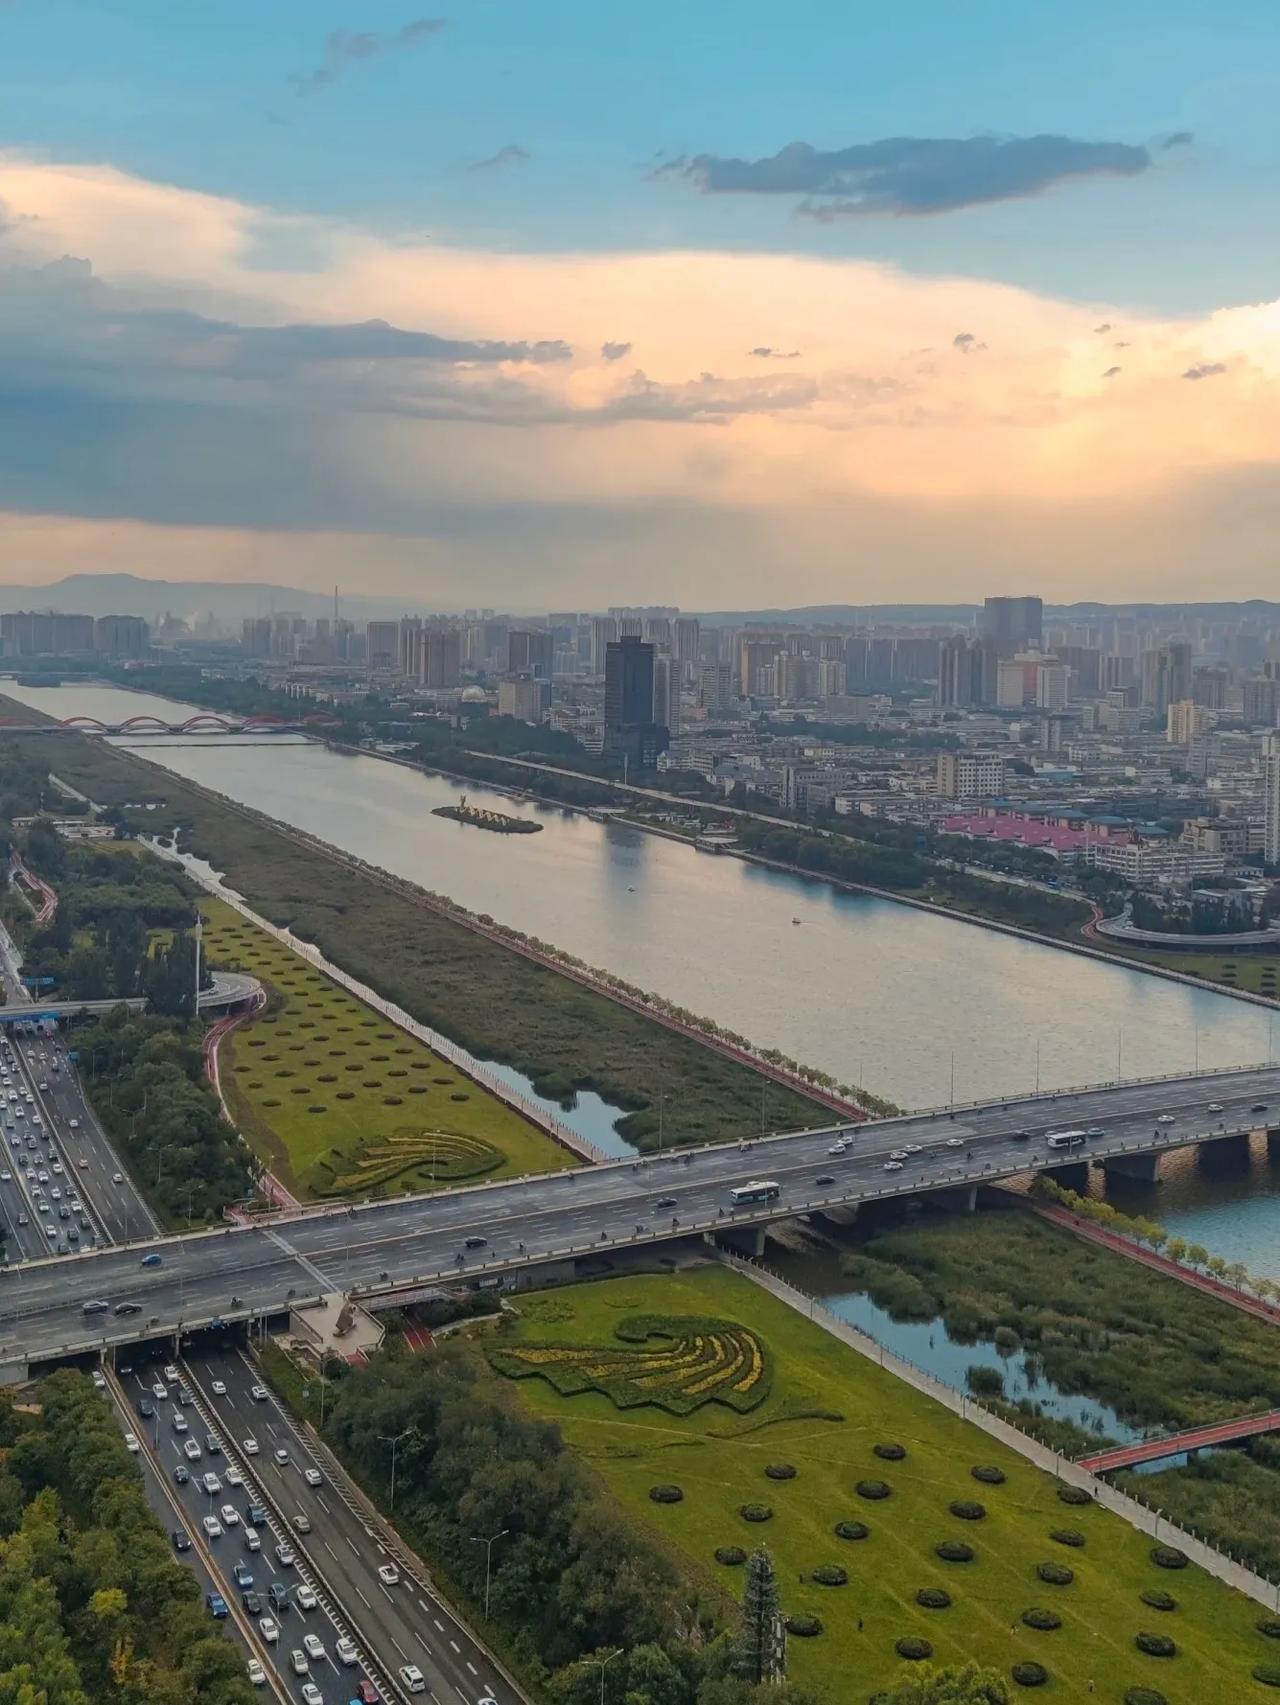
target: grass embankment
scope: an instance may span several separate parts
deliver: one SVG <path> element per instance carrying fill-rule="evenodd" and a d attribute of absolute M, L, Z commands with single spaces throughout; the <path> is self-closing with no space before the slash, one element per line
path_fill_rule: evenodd
<path fill-rule="evenodd" d="M 504 1371 L 511 1371 L 524 1347 L 534 1353 L 518 1386 L 531 1411 L 560 1425 L 572 1446 L 590 1460 L 626 1510 L 733 1592 L 742 1567 L 717 1561 L 716 1550 L 765 1542 L 775 1555 L 786 1616 L 819 1618 L 821 1633 L 789 1641 L 789 1673 L 824 1697 L 861 1698 L 886 1685 L 900 1668 L 897 1641 L 926 1638 L 940 1663 L 976 1660 L 1009 1675 L 1015 1663 L 1041 1664 L 1049 1673 L 1042 1697 L 1120 1703 L 1129 1687 L 1157 1687 L 1178 1705 L 1266 1698 L 1250 1671 L 1270 1660 L 1274 1644 L 1256 1630 L 1260 1609 L 1192 1567 L 1169 1571 L 1152 1563 L 1150 1540 L 1096 1506 L 1068 1507 L 1054 1479 L 886 1373 L 737 1274 L 709 1266 L 671 1276 L 647 1276 L 586 1284 L 521 1300 L 517 1328 L 485 1340 Z M 1141 1631 L 1173 1638 L 1175 1657 L 1148 1657 L 1134 1645 Z M 950 1540 L 973 1547 L 972 1560 L 945 1562 L 934 1549 Z M 1021 1619 L 1039 1607 L 1060 1618 L 1060 1626 L 1036 1630 Z M 941 1589 L 950 1606 L 930 1610 L 917 1602 L 923 1589 Z M 1067 1584 L 1051 1584 L 1037 1573 L 1041 1563 L 1073 1572 Z M 1178 1608 L 1154 1609 L 1140 1595 L 1171 1591 Z M 869 1531 L 861 1540 L 837 1537 L 839 1522 L 862 1523 Z M 564 1395 L 548 1380 L 608 1388 Z M 764 1370 L 754 1385 L 737 1390 L 753 1369 L 751 1340 Z M 640 1337 L 646 1314 L 673 1338 Z M 745 1519 L 742 1510 L 757 1504 L 774 1512 L 764 1522 Z M 974 1479 L 974 1466 L 999 1470 L 997 1485 Z M 679 1488 L 679 1501 L 654 1501 L 654 1488 Z M 845 1571 L 847 1585 L 820 1584 L 827 1570 Z M 691 1343 L 683 1372 L 671 1339 Z M 876 1483 L 889 1487 L 889 1497 L 859 1495 Z M 722 1394 L 697 1406 L 699 1386 Z"/>
<path fill-rule="evenodd" d="M 899 1318 L 942 1318 L 954 1337 L 995 1336 L 1028 1351 L 1061 1389 L 1103 1400 L 1133 1423 L 1174 1430 L 1280 1405 L 1280 1333 L 1267 1323 L 1029 1215 L 1007 1211 L 966 1218 L 942 1217 L 875 1237 L 845 1264 L 851 1280 Z M 1263 1573 L 1280 1573 L 1280 1448 L 1260 1438 L 1247 1446 L 1159 1472 L 1115 1477 L 1139 1496 Z M 1014 1417 L 1030 1430 L 1041 1430 L 1068 1451 L 1098 1446 L 1064 1425 L 1024 1414 Z"/>
<path fill-rule="evenodd" d="M 234 1032 L 222 1043 L 222 1085 L 242 1132 L 272 1169 L 303 1196 L 382 1195 L 468 1181 L 556 1170 L 576 1163 L 574 1156 L 422 1043 L 398 1029 L 283 945 L 217 899 L 203 899 L 205 953 L 210 964 L 259 976 L 272 994 L 268 1010 Z"/>
<path fill-rule="evenodd" d="M 641 1147 L 656 1147 L 659 1127 L 657 1093 L 664 1091 L 666 1144 L 729 1140 L 760 1127 L 762 1116 L 769 1130 L 817 1124 L 831 1117 L 820 1105 L 740 1064 L 491 941 L 276 831 L 206 798 L 195 789 L 133 756 L 73 735 L 50 735 L 52 769 L 106 807 L 156 800 L 161 807 L 132 815 L 139 828 L 154 831 L 176 820 L 189 830 L 186 844 L 212 864 L 264 915 L 316 943 L 330 959 L 478 1057 L 512 1065 L 533 1081 L 539 1093 L 568 1102 L 577 1090 L 593 1090 L 606 1102 L 628 1110 L 618 1129 Z"/>
<path fill-rule="evenodd" d="M 1225 987 L 1276 998 L 1280 997 L 1280 954 L 1247 952 L 1234 955 L 1206 953 L 1168 953 L 1149 950 L 1129 950 L 1126 956 L 1142 963 L 1176 971 Z"/>

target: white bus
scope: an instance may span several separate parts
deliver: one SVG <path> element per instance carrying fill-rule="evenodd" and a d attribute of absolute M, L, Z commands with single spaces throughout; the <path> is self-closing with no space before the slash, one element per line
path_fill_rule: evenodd
<path fill-rule="evenodd" d="M 736 1205 L 775 1200 L 780 1197 L 780 1187 L 777 1182 L 765 1180 L 753 1180 L 741 1186 L 731 1188 L 730 1193 L 731 1202 Z"/>
<path fill-rule="evenodd" d="M 1076 1147 L 1084 1144 L 1086 1140 L 1086 1132 L 1082 1130 L 1070 1130 L 1049 1135 L 1047 1141 L 1049 1147 L 1058 1149 Z"/>

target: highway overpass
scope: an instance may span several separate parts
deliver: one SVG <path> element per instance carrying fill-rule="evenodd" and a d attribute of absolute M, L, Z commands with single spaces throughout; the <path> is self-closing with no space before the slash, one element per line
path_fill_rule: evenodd
<path fill-rule="evenodd" d="M 46 1020 L 61 1021 L 73 1018 L 108 1014 L 121 1006 L 132 1012 L 144 1012 L 148 1003 L 146 996 L 92 1000 L 52 999 L 0 1004 L 0 1024 Z M 198 994 L 198 1008 L 201 1013 L 221 1013 L 256 1002 L 261 996 L 262 986 L 259 980 L 246 974 L 220 971 L 213 973 L 210 987 Z"/>
<path fill-rule="evenodd" d="M 1125 1171 L 1154 1170 L 1162 1150 L 1236 1138 L 1280 1122 L 1280 1065 L 1098 1087 L 778 1136 L 749 1143 L 670 1152 L 638 1164 L 630 1161 L 389 1201 L 278 1214 L 263 1223 L 30 1262 L 0 1274 L 0 1371 L 15 1379 L 31 1361 L 104 1349 L 184 1329 L 278 1313 L 306 1298 L 337 1291 L 369 1296 L 439 1281 L 506 1281 L 523 1271 L 695 1235 L 749 1237 L 766 1221 L 810 1213 L 848 1212 L 862 1203 L 917 1193 L 967 1205 L 979 1184 L 1086 1159 Z M 734 1207 L 730 1188 L 761 1177 L 779 1183 L 778 1199 Z M 1048 1147 L 1050 1133 L 1095 1127 L 1104 1133 L 1067 1152 Z M 842 1156 L 827 1152 L 838 1130 L 849 1129 L 851 1144 Z M 85 1315 L 89 1300 L 107 1302 L 108 1310 Z M 914 1150 L 889 1171 L 892 1150 Z M 159 1266 L 140 1265 L 147 1251 L 160 1255 Z M 116 1316 L 120 1303 L 139 1312 Z"/>

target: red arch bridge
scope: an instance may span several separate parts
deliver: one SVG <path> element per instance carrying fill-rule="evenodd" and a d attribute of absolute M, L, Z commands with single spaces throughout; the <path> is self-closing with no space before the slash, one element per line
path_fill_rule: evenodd
<path fill-rule="evenodd" d="M 146 713 L 135 715 L 120 722 L 110 723 L 91 716 L 78 715 L 56 721 L 36 724 L 0 721 L 0 734 L 45 734 L 69 731 L 93 735 L 162 734 L 169 735 L 304 732 L 337 726 L 337 717 L 318 711 L 291 719 L 268 714 L 239 718 L 211 712 L 200 712 L 180 721 L 167 721 L 161 717 Z"/>

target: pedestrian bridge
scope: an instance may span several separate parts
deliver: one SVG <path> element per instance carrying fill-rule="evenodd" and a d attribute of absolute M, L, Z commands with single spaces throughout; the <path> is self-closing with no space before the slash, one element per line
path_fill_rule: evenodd
<path fill-rule="evenodd" d="M 1078 1459 L 1079 1466 L 1097 1474 L 1159 1461 L 1179 1455 L 1193 1456 L 1199 1450 L 1238 1442 L 1280 1429 L 1280 1408 L 1262 1413 L 1207 1425 L 1111 1449 Z"/>

